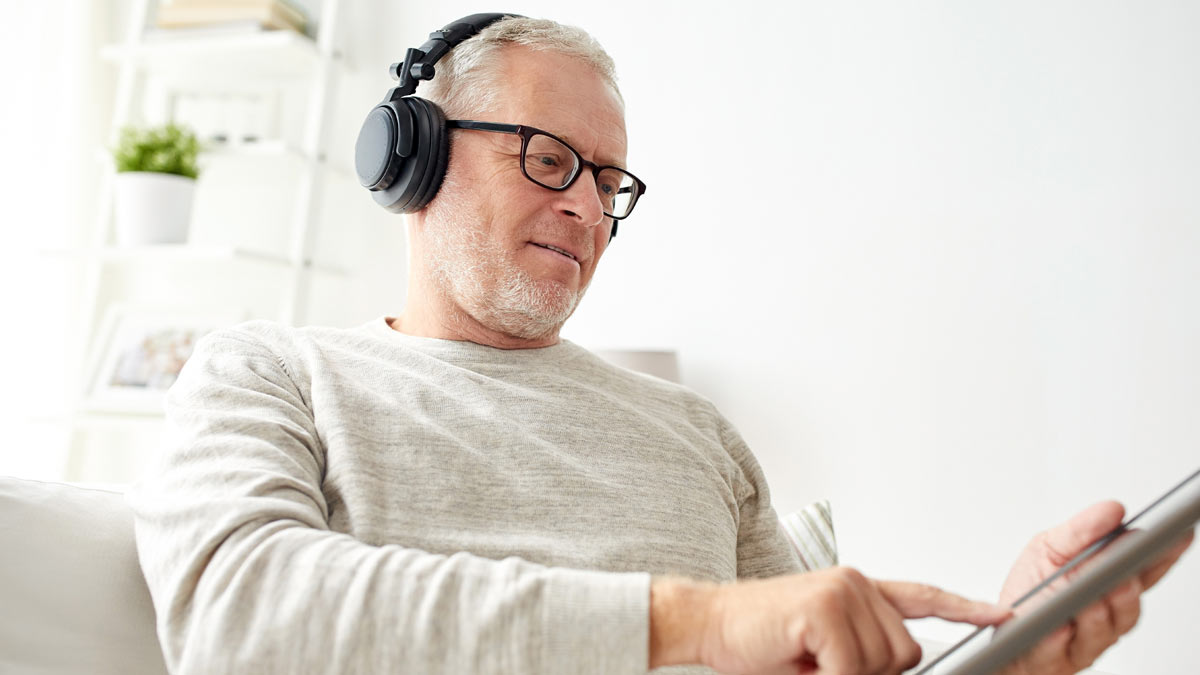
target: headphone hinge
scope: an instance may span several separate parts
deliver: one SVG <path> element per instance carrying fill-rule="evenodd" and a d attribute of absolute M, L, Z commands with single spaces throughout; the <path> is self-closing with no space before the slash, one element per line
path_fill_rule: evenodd
<path fill-rule="evenodd" d="M 389 98 L 397 91 L 403 92 L 399 96 L 411 95 L 415 90 L 419 80 L 413 73 L 414 66 L 419 67 L 427 65 L 420 62 L 427 54 L 417 48 L 408 48 L 403 62 L 391 64 L 389 71 L 392 78 L 399 83 L 398 87 L 389 92 Z"/>

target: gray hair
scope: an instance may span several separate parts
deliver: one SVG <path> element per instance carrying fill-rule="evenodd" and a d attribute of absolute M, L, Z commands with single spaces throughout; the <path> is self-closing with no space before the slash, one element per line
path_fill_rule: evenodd
<path fill-rule="evenodd" d="M 437 103 L 450 119 L 492 112 L 497 106 L 500 60 L 497 53 L 507 45 L 521 45 L 537 51 L 553 51 L 582 61 L 593 68 L 621 98 L 616 82 L 614 62 L 597 40 L 582 29 L 543 19 L 508 17 L 494 23 L 453 49 L 437 63 L 435 77 L 420 88 L 417 95 Z"/>

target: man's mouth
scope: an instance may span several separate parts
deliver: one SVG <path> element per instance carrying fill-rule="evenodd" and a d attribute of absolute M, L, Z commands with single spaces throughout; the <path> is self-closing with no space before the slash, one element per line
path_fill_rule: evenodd
<path fill-rule="evenodd" d="M 535 245 L 558 253 L 563 255 L 573 260 L 576 260 L 575 256 L 569 252 L 565 250 L 552 245 L 538 243 L 536 242 L 531 242 Z"/>

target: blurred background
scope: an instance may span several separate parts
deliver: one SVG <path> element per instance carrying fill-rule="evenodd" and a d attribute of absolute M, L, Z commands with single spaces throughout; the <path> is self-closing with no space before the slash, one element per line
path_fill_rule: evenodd
<path fill-rule="evenodd" d="M 511 11 L 583 26 L 614 56 L 627 108 L 630 168 L 650 185 L 633 218 L 626 222 L 564 337 L 596 349 L 674 350 L 683 382 L 714 400 L 741 431 L 763 465 L 780 514 L 829 498 L 843 561 L 873 576 L 921 580 L 981 598 L 994 598 L 1015 555 L 1030 536 L 1100 499 L 1116 498 L 1135 510 L 1200 466 L 1200 43 L 1200 5 L 1183 0 L 1142 3 L 1075 1 L 985 3 L 563 2 L 522 0 L 498 8 L 463 2 L 287 1 L 302 21 L 274 14 L 275 31 L 248 30 L 243 20 L 204 30 L 178 8 L 169 28 L 156 1 L 45 0 L 8 5 L 0 42 L 8 77 L 3 115 L 3 319 L 0 475 L 124 485 L 156 458 L 161 386 L 196 333 L 249 318 L 350 327 L 403 309 L 406 261 L 402 220 L 378 207 L 352 177 L 353 144 L 363 118 L 392 84 L 387 68 L 439 26 L 471 12 Z M 119 126 L 188 122 L 205 141 L 184 243 L 140 244 L 121 240 L 114 219 L 113 147 Z M 1181 675 L 1199 671 L 1200 555 L 1192 552 L 1144 602 L 1142 623 L 1095 666 L 1106 673 Z M 921 621 L 914 632 L 947 642 L 962 631 L 935 621 Z M 141 365 L 168 375 L 148 384 Z"/>

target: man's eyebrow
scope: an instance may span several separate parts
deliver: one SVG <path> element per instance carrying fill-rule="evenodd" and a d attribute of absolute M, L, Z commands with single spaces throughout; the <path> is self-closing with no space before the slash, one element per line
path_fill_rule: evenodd
<path fill-rule="evenodd" d="M 596 162 L 603 166 L 613 166 L 619 168 L 623 170 L 627 170 L 627 167 L 624 161 L 609 160 L 605 161 Z"/>
<path fill-rule="evenodd" d="M 619 168 L 623 170 L 627 170 L 627 168 L 624 161 L 618 161 L 611 158 L 602 158 L 597 155 L 595 163 L 601 166 L 611 166 Z"/>
<path fill-rule="evenodd" d="M 613 166 L 624 170 L 628 170 L 624 162 L 615 160 L 610 157 L 604 158 L 597 156 L 594 163 L 603 166 Z M 554 132 L 550 132 L 567 143 L 573 149 L 579 153 L 577 142 L 567 135 Z"/>

